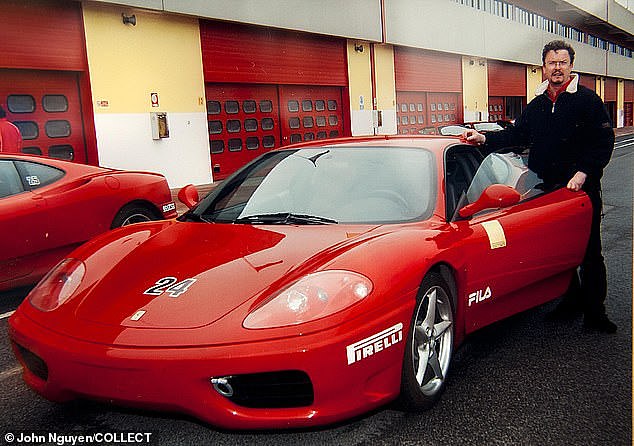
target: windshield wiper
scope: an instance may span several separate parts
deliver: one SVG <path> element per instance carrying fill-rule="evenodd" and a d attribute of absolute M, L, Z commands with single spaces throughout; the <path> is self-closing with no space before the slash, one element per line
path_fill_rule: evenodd
<path fill-rule="evenodd" d="M 298 214 L 286 212 L 281 213 L 261 214 L 250 215 L 236 219 L 233 223 L 245 224 L 243 223 L 250 224 L 335 224 L 339 223 L 335 220 L 324 217 L 316 216 L 305 214 Z"/>

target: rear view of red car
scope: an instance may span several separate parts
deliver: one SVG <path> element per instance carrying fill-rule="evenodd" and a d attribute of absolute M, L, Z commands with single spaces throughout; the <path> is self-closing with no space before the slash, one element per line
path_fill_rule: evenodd
<path fill-rule="evenodd" d="M 167 182 L 163 176 L 155 173 L 119 171 L 33 156 L 13 154 L 0 155 L 0 233 L 2 237 L 2 249 L 0 253 L 0 291 L 37 282 L 48 270 L 80 244 L 99 234 L 114 228 L 137 222 L 176 217 L 176 211 Z"/>

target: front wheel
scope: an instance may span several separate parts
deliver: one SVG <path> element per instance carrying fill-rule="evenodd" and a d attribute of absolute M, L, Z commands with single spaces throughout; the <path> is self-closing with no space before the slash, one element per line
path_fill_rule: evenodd
<path fill-rule="evenodd" d="M 444 389 L 453 351 L 454 323 L 454 316 L 450 292 L 445 282 L 439 274 L 432 272 L 427 275 L 422 283 L 412 319 L 403 362 L 401 384 L 401 401 L 407 410 L 420 411 L 428 409 L 438 400 Z"/>

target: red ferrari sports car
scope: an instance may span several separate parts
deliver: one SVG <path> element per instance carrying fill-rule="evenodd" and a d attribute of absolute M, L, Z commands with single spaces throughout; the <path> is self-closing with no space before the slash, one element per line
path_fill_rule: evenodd
<path fill-rule="evenodd" d="M 175 217 L 176 210 L 165 178 L 158 174 L 139 172 L 125 172 L 34 156 L 14 154 L 0 154 L 0 233 L 4 235 L 0 254 L 0 291 L 37 282 L 51 268 L 81 243 L 112 228 L 135 222 Z"/>
<path fill-rule="evenodd" d="M 585 193 L 546 188 L 518 154 L 493 154 L 483 159 L 477 149 L 455 138 L 394 136 L 317 141 L 268 152 L 231 176 L 199 202 L 194 187 L 185 187 L 179 195 L 192 209 L 175 220 L 144 223 L 117 229 L 79 247 L 44 278 L 10 319 L 10 336 L 27 384 L 52 401 L 88 398 L 135 406 L 188 413 L 213 425 L 235 429 L 300 427 L 341 421 L 399 398 L 407 410 L 418 411 L 431 407 L 443 392 L 454 348 L 472 331 L 562 295 L 583 255 L 590 229 L 590 201 Z"/>

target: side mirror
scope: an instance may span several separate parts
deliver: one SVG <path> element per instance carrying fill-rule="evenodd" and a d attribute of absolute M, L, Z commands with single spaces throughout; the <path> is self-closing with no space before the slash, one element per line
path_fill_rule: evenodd
<path fill-rule="evenodd" d="M 486 209 L 494 209 L 508 207 L 518 203 L 521 197 L 519 193 L 511 186 L 500 184 L 494 184 L 487 187 L 476 201 L 463 207 L 459 211 L 459 215 L 464 218 L 470 217 L 479 212 Z"/>
<path fill-rule="evenodd" d="M 177 195 L 178 199 L 190 209 L 194 207 L 199 201 L 199 195 L 197 189 L 192 185 L 190 184 L 182 188 L 181 188 Z"/>

